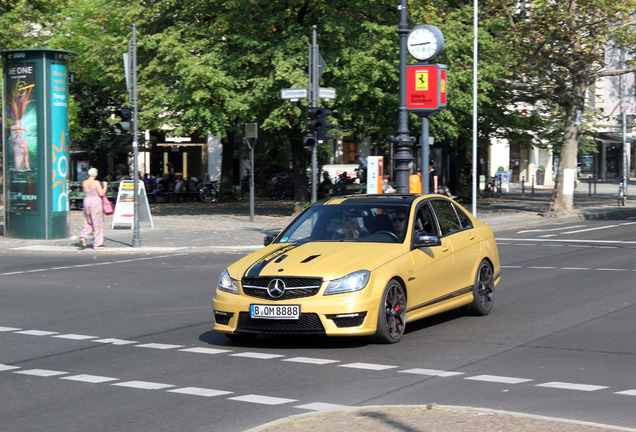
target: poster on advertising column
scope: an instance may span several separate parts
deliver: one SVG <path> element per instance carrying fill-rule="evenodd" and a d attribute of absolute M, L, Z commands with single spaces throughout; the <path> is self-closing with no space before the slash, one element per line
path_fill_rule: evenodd
<path fill-rule="evenodd" d="M 69 138 L 68 135 L 68 79 L 67 68 L 65 64 L 55 63 L 50 63 L 50 70 L 51 116 L 50 125 L 51 123 L 51 176 L 52 212 L 64 212 L 69 210 L 68 176 L 69 172 L 68 147 Z"/>
<path fill-rule="evenodd" d="M 130 180 L 124 180 L 120 183 L 112 220 L 111 229 L 119 224 L 130 225 L 131 229 L 134 227 L 134 218 L 135 214 L 134 201 L 134 181 Z M 144 221 L 149 222 L 152 228 L 154 228 L 146 193 L 144 183 L 139 180 L 138 185 L 139 213 L 139 224 Z"/>
<path fill-rule="evenodd" d="M 33 61 L 16 64 L 9 64 L 6 70 L 6 134 L 7 146 L 8 190 L 9 190 L 7 207 L 8 211 L 25 213 L 38 212 L 38 120 L 35 96 L 36 92 L 36 65 Z"/>

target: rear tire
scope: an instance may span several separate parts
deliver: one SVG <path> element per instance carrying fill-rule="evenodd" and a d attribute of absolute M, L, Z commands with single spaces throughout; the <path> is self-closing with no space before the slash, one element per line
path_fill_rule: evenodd
<path fill-rule="evenodd" d="M 480 264 L 475 278 L 475 282 L 473 288 L 473 300 L 470 305 L 466 306 L 465 310 L 468 314 L 482 316 L 488 315 L 492 308 L 494 301 L 494 283 L 493 270 L 491 265 L 485 258 Z"/>
<path fill-rule="evenodd" d="M 406 295 L 403 287 L 397 280 L 392 279 L 388 284 L 384 291 L 379 308 L 376 333 L 370 338 L 373 342 L 386 344 L 399 342 L 403 335 L 405 330 L 406 320 Z"/>

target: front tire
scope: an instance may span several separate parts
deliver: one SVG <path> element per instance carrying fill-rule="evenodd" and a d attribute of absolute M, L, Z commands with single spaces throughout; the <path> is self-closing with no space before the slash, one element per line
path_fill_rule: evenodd
<path fill-rule="evenodd" d="M 475 278 L 475 282 L 473 288 L 473 301 L 466 308 L 466 312 L 473 315 L 484 316 L 489 314 L 492 308 L 494 301 L 494 283 L 493 270 L 491 265 L 487 260 L 483 260 L 480 264 Z"/>
<path fill-rule="evenodd" d="M 372 341 L 378 343 L 394 343 L 399 342 L 403 335 L 405 330 L 406 320 L 406 295 L 403 287 L 397 280 L 392 279 L 388 284 L 384 291 L 379 308 L 376 333 L 372 337 Z"/>

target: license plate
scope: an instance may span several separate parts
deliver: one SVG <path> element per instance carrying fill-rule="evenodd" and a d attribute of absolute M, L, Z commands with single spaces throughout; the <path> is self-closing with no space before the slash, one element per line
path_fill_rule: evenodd
<path fill-rule="evenodd" d="M 267 319 L 284 319 L 295 320 L 299 319 L 300 313 L 300 305 L 264 305 L 252 304 L 250 307 L 250 313 L 252 318 Z"/>

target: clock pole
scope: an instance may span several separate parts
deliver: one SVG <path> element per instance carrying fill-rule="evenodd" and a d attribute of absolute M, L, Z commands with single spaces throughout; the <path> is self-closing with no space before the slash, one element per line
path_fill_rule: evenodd
<path fill-rule="evenodd" d="M 409 32 L 407 20 L 407 0 L 401 0 L 399 8 L 400 16 L 398 31 L 400 43 L 400 52 L 399 56 L 400 68 L 400 92 L 398 113 L 399 121 L 397 136 L 391 138 L 395 147 L 395 154 L 394 159 L 396 163 L 396 172 L 395 181 L 397 193 L 409 193 L 409 181 L 410 169 L 409 164 L 414 161 L 413 148 L 415 138 L 411 136 L 408 127 L 408 112 L 406 100 L 406 76 L 407 54 L 407 36 Z"/>

